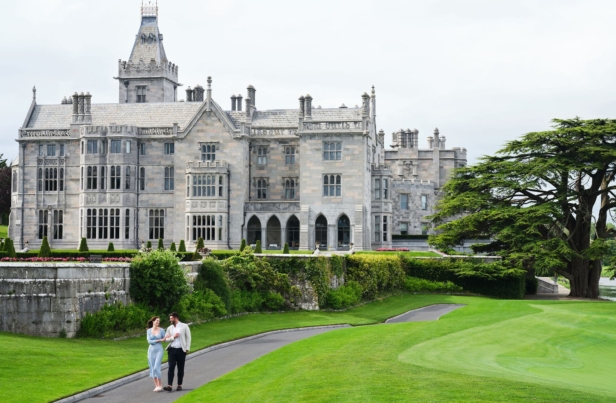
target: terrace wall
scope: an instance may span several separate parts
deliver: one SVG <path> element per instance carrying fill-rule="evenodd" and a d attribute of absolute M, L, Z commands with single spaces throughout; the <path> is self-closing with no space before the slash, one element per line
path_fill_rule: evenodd
<path fill-rule="evenodd" d="M 126 304 L 130 302 L 129 292 L 130 282 L 129 264 L 55 263 L 38 263 L 4 262 L 0 265 L 0 331 L 50 337 L 57 337 L 63 329 L 69 337 L 73 337 L 78 329 L 80 320 L 89 312 L 96 312 L 105 305 L 118 301 Z M 181 263 L 188 271 L 188 281 L 191 282 L 196 275 L 200 262 Z"/>

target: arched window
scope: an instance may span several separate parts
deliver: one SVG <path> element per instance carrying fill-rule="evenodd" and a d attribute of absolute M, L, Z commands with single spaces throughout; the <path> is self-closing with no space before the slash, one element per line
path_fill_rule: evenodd
<path fill-rule="evenodd" d="M 247 227 L 247 242 L 250 246 L 256 244 L 256 242 L 261 240 L 262 231 L 261 224 L 260 220 L 254 215 L 249 221 Z"/>
<path fill-rule="evenodd" d="M 345 248 L 349 248 L 350 244 L 350 223 L 349 219 L 346 215 L 342 215 L 338 221 L 338 234 L 337 245 L 339 250 Z"/>
<path fill-rule="evenodd" d="M 13 193 L 17 192 L 18 175 L 17 171 L 13 171 L 12 178 L 12 191 Z"/>
<path fill-rule="evenodd" d="M 316 219 L 315 226 L 315 244 L 317 244 L 320 249 L 327 249 L 327 228 L 328 224 L 327 223 L 327 219 L 322 215 L 318 215 L 320 216 Z"/>

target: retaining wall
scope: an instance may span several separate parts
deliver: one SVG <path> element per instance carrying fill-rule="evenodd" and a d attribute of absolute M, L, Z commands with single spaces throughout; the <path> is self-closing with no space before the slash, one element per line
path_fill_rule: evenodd
<path fill-rule="evenodd" d="M 73 337 L 79 327 L 79 322 L 86 312 L 96 312 L 105 305 L 119 301 L 125 304 L 130 302 L 129 292 L 130 284 L 129 264 L 50 263 L 1 262 L 0 267 L 0 331 L 52 337 L 58 336 L 63 329 L 69 337 Z M 188 281 L 192 283 L 201 262 L 182 262 L 181 265 L 188 269 Z"/>

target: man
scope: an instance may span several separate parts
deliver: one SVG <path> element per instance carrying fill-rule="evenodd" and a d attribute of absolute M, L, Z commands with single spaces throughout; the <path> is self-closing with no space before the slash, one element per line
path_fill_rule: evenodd
<path fill-rule="evenodd" d="M 171 392 L 172 388 L 176 364 L 178 368 L 178 374 L 177 391 L 182 390 L 182 386 L 186 356 L 190 349 L 191 339 L 191 334 L 188 325 L 180 322 L 177 312 L 172 312 L 169 317 L 171 324 L 166 331 L 165 340 L 173 340 L 167 347 L 168 355 L 168 385 L 162 389 Z"/>

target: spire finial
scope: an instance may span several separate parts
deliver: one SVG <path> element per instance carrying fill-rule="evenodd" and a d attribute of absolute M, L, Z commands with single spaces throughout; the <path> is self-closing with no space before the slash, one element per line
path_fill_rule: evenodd
<path fill-rule="evenodd" d="M 157 17 L 158 13 L 158 9 L 157 0 L 156 1 L 154 5 L 153 6 L 152 1 L 148 1 L 147 5 L 144 4 L 144 0 L 142 0 L 142 6 L 141 8 L 142 16 Z"/>
<path fill-rule="evenodd" d="M 32 90 L 33 94 L 33 101 L 36 101 L 36 91 L 37 91 L 35 86 L 34 85 Z"/>

